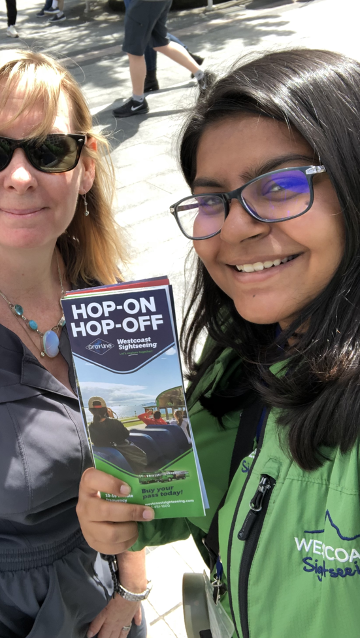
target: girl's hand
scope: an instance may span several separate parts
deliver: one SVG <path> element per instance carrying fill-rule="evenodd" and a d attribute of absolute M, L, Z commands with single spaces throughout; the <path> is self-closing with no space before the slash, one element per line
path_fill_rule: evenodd
<path fill-rule="evenodd" d="M 130 547 L 136 542 L 138 534 L 137 521 L 145 522 L 154 519 L 154 512 L 152 508 L 139 505 L 107 501 L 100 498 L 100 492 L 123 497 L 131 493 L 131 488 L 119 479 L 93 468 L 89 468 L 83 474 L 79 488 L 79 497 L 76 510 L 82 530 L 84 536 L 89 545 L 99 552 L 106 554 L 120 554 Z"/>
<path fill-rule="evenodd" d="M 131 602 L 124 599 L 118 593 L 90 624 L 87 634 L 87 638 L 91 638 L 99 632 L 98 638 L 126 638 L 130 630 L 122 628 L 131 626 L 133 619 L 136 625 L 141 625 L 141 607 L 139 602 Z"/>

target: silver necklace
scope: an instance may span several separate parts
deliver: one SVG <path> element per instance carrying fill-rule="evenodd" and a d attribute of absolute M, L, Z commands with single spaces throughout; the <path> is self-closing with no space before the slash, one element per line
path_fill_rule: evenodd
<path fill-rule="evenodd" d="M 27 319 L 20 304 L 14 304 L 10 302 L 2 291 L 0 291 L 0 296 L 5 300 L 13 314 L 19 319 L 23 320 L 31 332 L 36 332 L 40 338 L 40 353 L 41 357 L 49 356 L 47 357 L 52 358 L 57 356 L 59 352 L 59 337 L 57 333 L 65 324 L 65 318 L 63 314 L 57 324 L 52 328 L 44 333 L 39 330 L 36 321 Z M 58 274 L 62 293 L 59 302 L 60 307 L 62 312 L 61 300 L 64 296 L 65 292 L 63 287 L 63 283 L 59 263 L 57 251 L 55 250 Z"/>

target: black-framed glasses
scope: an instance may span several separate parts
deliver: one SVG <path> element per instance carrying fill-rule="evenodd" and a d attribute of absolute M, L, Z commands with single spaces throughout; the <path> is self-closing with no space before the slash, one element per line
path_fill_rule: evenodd
<path fill-rule="evenodd" d="M 314 200 L 313 179 L 314 175 L 326 172 L 325 166 L 306 166 L 285 168 L 269 172 L 254 179 L 234 191 L 222 193 L 206 193 L 194 195 L 182 199 L 170 207 L 170 213 L 174 215 L 181 231 L 187 238 L 199 240 L 210 238 L 220 233 L 222 227 L 229 213 L 231 200 L 236 198 L 248 213 L 256 220 L 266 223 L 276 223 L 293 219 L 306 213 L 311 207 Z"/>
<path fill-rule="evenodd" d="M 42 140 L 35 139 L 23 140 L 18 140 L 4 137 L 0 137 L 0 171 L 4 170 L 10 163 L 14 152 L 18 148 L 23 149 L 28 160 L 33 167 L 41 172 L 50 173 L 61 173 L 69 171 L 75 168 L 78 163 L 82 149 L 85 143 L 86 135 L 64 134 L 49 134 Z"/>

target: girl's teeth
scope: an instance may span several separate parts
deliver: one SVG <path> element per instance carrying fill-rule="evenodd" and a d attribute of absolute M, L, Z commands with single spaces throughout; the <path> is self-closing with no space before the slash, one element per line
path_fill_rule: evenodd
<path fill-rule="evenodd" d="M 283 260 L 277 259 L 273 261 L 257 262 L 253 264 L 235 265 L 236 269 L 241 272 L 255 272 L 270 268 L 274 266 L 278 266 L 283 263 L 284 264 L 295 258 L 291 255 L 290 257 L 285 257 Z"/>

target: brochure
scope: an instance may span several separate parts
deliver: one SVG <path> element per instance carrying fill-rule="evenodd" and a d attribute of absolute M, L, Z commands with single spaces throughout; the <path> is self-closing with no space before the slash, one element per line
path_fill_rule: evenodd
<path fill-rule="evenodd" d="M 66 294 L 62 302 L 76 370 L 79 401 L 84 424 L 95 467 L 122 479 L 132 487 L 131 494 L 125 498 L 102 493 L 104 499 L 148 505 L 155 509 L 157 519 L 189 516 L 203 516 L 208 505 L 204 484 L 187 411 L 176 330 L 172 289 L 166 277 L 158 278 L 73 291 Z"/>

